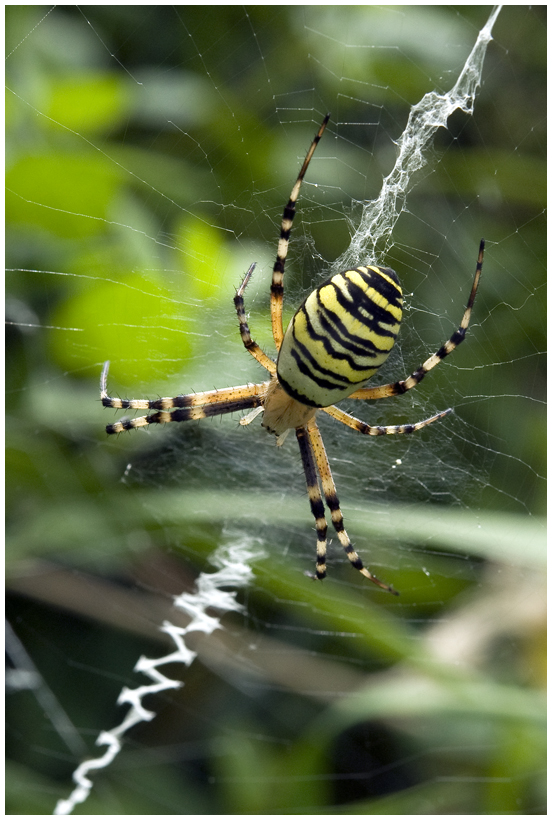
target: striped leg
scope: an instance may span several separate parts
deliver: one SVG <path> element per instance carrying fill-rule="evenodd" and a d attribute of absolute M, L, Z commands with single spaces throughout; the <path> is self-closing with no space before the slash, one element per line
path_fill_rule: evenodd
<path fill-rule="evenodd" d="M 253 273 L 255 266 L 254 262 L 248 270 L 234 298 L 234 302 L 239 322 L 241 339 L 247 351 L 267 370 L 273 375 L 276 371 L 276 363 L 266 355 L 251 337 L 244 307 L 244 293 Z"/>
<path fill-rule="evenodd" d="M 331 513 L 332 522 L 342 546 L 353 567 L 379 587 L 395 595 L 400 594 L 390 586 L 382 582 L 367 569 L 354 549 L 344 527 L 343 518 L 323 441 L 318 427 L 314 419 L 307 424 L 307 431 L 314 454 L 317 467 L 321 480 L 325 501 Z"/>
<path fill-rule="evenodd" d="M 428 372 L 438 365 L 441 361 L 456 349 L 464 341 L 477 291 L 482 270 L 485 242 L 482 238 L 480 245 L 475 275 L 471 291 L 461 323 L 458 329 L 441 348 L 406 379 L 397 382 L 376 387 L 363 388 L 351 394 L 349 398 L 368 400 L 375 400 L 401 394 L 417 386 Z"/>
<path fill-rule="evenodd" d="M 299 194 L 302 182 L 314 152 L 330 118 L 330 114 L 327 114 L 324 119 L 309 149 L 291 193 L 289 200 L 284 209 L 276 259 L 273 270 L 270 304 L 273 336 L 278 351 L 281 347 L 283 336 L 282 314 L 283 298 L 283 282 L 285 263 L 287 255 L 291 230 L 295 214 L 295 207 Z"/>
<path fill-rule="evenodd" d="M 300 427 L 295 430 L 299 446 L 306 480 L 308 495 L 312 513 L 315 519 L 317 535 L 317 550 L 316 573 L 313 577 L 319 580 L 325 579 L 326 573 L 327 527 L 324 511 L 324 507 L 320 491 L 316 465 L 311 444 L 306 427 Z"/>
<path fill-rule="evenodd" d="M 436 421 L 440 420 L 453 412 L 451 408 L 441 412 L 425 420 L 411 424 L 387 426 L 372 426 L 354 417 L 335 406 L 331 406 L 327 408 L 322 408 L 327 414 L 351 428 L 363 434 L 374 436 L 397 434 L 410 434 Z"/>
<path fill-rule="evenodd" d="M 114 434 L 155 423 L 158 424 L 199 419 L 254 408 L 262 405 L 269 383 L 267 382 L 174 397 L 161 398 L 156 400 L 138 399 L 122 399 L 109 396 L 107 392 L 107 379 L 109 362 L 105 362 L 101 378 L 101 399 L 103 406 L 118 409 L 146 409 L 159 411 L 153 414 L 131 419 L 125 419 L 106 426 L 107 434 Z"/>

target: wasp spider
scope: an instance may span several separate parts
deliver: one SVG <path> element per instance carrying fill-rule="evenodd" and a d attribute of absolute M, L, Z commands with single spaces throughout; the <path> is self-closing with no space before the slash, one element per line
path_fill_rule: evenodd
<path fill-rule="evenodd" d="M 472 290 L 459 328 L 443 346 L 407 378 L 393 383 L 371 387 L 362 386 L 385 362 L 396 340 L 402 316 L 402 293 L 396 273 L 389 268 L 365 264 L 332 276 L 312 292 L 298 309 L 284 333 L 282 323 L 283 277 L 296 204 L 304 176 L 329 119 L 326 115 L 309 149 L 284 210 L 270 292 L 272 331 L 278 354 L 276 362 L 263 352 L 251 336 L 244 307 L 244 293 L 256 265 L 251 265 L 234 297 L 241 338 L 246 349 L 268 372 L 270 378 L 266 382 L 154 400 L 112 398 L 107 393 L 108 361 L 104 365 L 101 380 L 101 399 L 104 406 L 119 409 L 143 409 L 157 411 L 149 415 L 118 421 L 106 427 L 107 433 L 113 434 L 147 425 L 198 419 L 239 411 L 251 410 L 239 423 L 247 426 L 258 414 L 263 413 L 262 425 L 277 437 L 276 442 L 280 446 L 289 431 L 294 430 L 299 445 L 317 537 L 316 578 L 322 580 L 326 574 L 327 527 L 322 496 L 330 512 L 332 524 L 351 564 L 374 584 L 391 593 L 398 594 L 392 587 L 382 582 L 363 565 L 346 532 L 328 459 L 316 419 L 319 409 L 361 434 L 372 436 L 412 433 L 448 415 L 452 410 L 448 409 L 418 423 L 393 426 L 372 426 L 335 407 L 334 403 L 343 399 L 376 400 L 401 394 L 417 386 L 423 378 L 464 340 L 482 269 L 485 240 L 481 241 Z"/>

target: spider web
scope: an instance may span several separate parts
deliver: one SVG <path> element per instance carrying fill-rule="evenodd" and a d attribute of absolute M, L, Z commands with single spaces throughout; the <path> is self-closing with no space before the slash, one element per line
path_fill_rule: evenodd
<path fill-rule="evenodd" d="M 541 813 L 543 580 L 544 300 L 544 16 L 540 7 L 357 7 L 95 7 L 9 8 L 7 50 L 8 124 L 8 529 L 13 707 L 8 714 L 13 813 L 47 813 L 72 790 L 68 778 L 79 762 L 77 789 L 57 810 L 108 813 L 326 813 L 418 813 Z M 327 109 L 333 116 L 302 187 L 287 266 L 284 301 L 288 319 L 301 299 L 330 272 L 361 262 L 387 264 L 399 272 L 407 303 L 400 340 L 381 376 L 383 383 L 407 376 L 458 327 L 470 288 L 481 235 L 487 239 L 484 273 L 466 343 L 404 398 L 344 407 L 375 425 L 417 421 L 451 405 L 456 415 L 416 436 L 365 441 L 324 417 L 321 425 L 349 534 L 369 567 L 403 593 L 397 601 L 366 587 L 333 543 L 326 583 L 309 583 L 316 543 L 294 440 L 279 450 L 257 424 L 241 430 L 231 417 L 105 440 L 97 384 L 103 360 L 111 359 L 111 392 L 138 398 L 223 387 L 266 378 L 240 345 L 232 303 L 234 289 L 252 260 L 258 268 L 246 295 L 253 337 L 272 355 L 268 291 L 282 208 L 313 134 Z M 92 779 L 111 788 L 90 794 L 90 773 L 110 765 Z"/>

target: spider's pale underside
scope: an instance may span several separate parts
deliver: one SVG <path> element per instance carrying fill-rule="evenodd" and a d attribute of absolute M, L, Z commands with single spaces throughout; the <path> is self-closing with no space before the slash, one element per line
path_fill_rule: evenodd
<path fill-rule="evenodd" d="M 317 541 L 316 578 L 322 580 L 326 574 L 327 528 L 323 497 L 330 512 L 333 526 L 352 566 L 379 587 L 394 594 L 399 594 L 367 569 L 354 549 L 345 528 L 328 459 L 316 419 L 317 413 L 321 410 L 361 434 L 375 436 L 412 433 L 450 414 L 452 410 L 448 409 L 417 423 L 392 426 L 372 426 L 346 413 L 333 404 L 343 399 L 376 400 L 401 394 L 417 386 L 423 378 L 464 340 L 481 275 L 485 240 L 481 241 L 473 284 L 461 324 L 448 341 L 405 380 L 373 387 L 363 386 L 386 360 L 396 340 L 402 316 L 402 293 L 396 273 L 390 269 L 368 264 L 336 274 L 317 287 L 300 306 L 284 333 L 282 322 L 284 272 L 296 202 L 311 159 L 329 120 L 326 115 L 309 149 L 284 210 L 270 293 L 272 332 L 278 355 L 276 362 L 262 351 L 251 336 L 244 307 L 244 293 L 256 265 L 250 266 L 234 298 L 241 338 L 246 349 L 268 372 L 270 378 L 266 382 L 154 400 L 113 398 L 107 394 L 108 361 L 104 366 L 101 379 L 101 399 L 104 407 L 155 410 L 153 414 L 118 421 L 105 427 L 112 434 L 152 424 L 193 420 L 239 411 L 251 410 L 239 423 L 245 426 L 263 412 L 262 424 L 282 444 L 289 430 L 294 430 L 299 445 L 311 508 L 316 523 Z"/>

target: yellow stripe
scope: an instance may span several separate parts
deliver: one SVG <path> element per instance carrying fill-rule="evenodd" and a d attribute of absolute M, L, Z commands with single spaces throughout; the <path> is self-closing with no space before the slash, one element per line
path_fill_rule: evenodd
<path fill-rule="evenodd" d="M 371 304 L 366 309 L 362 307 L 357 309 L 363 315 L 364 321 L 347 313 L 337 300 L 335 290 L 331 285 L 320 290 L 320 296 L 325 308 L 337 315 L 349 335 L 357 337 L 361 346 L 363 339 L 371 343 L 379 350 L 390 351 L 395 341 L 395 337 L 399 328 L 399 323 L 379 325 L 375 320 L 374 315 L 370 313 Z M 389 303 L 381 298 L 379 294 L 371 288 L 366 290 L 367 297 L 378 306 L 388 309 Z M 342 278 L 342 281 L 336 284 L 344 295 L 349 296 Z M 384 335 L 378 331 L 379 327 L 394 334 L 393 336 Z M 308 302 L 305 307 L 309 308 Z"/>

